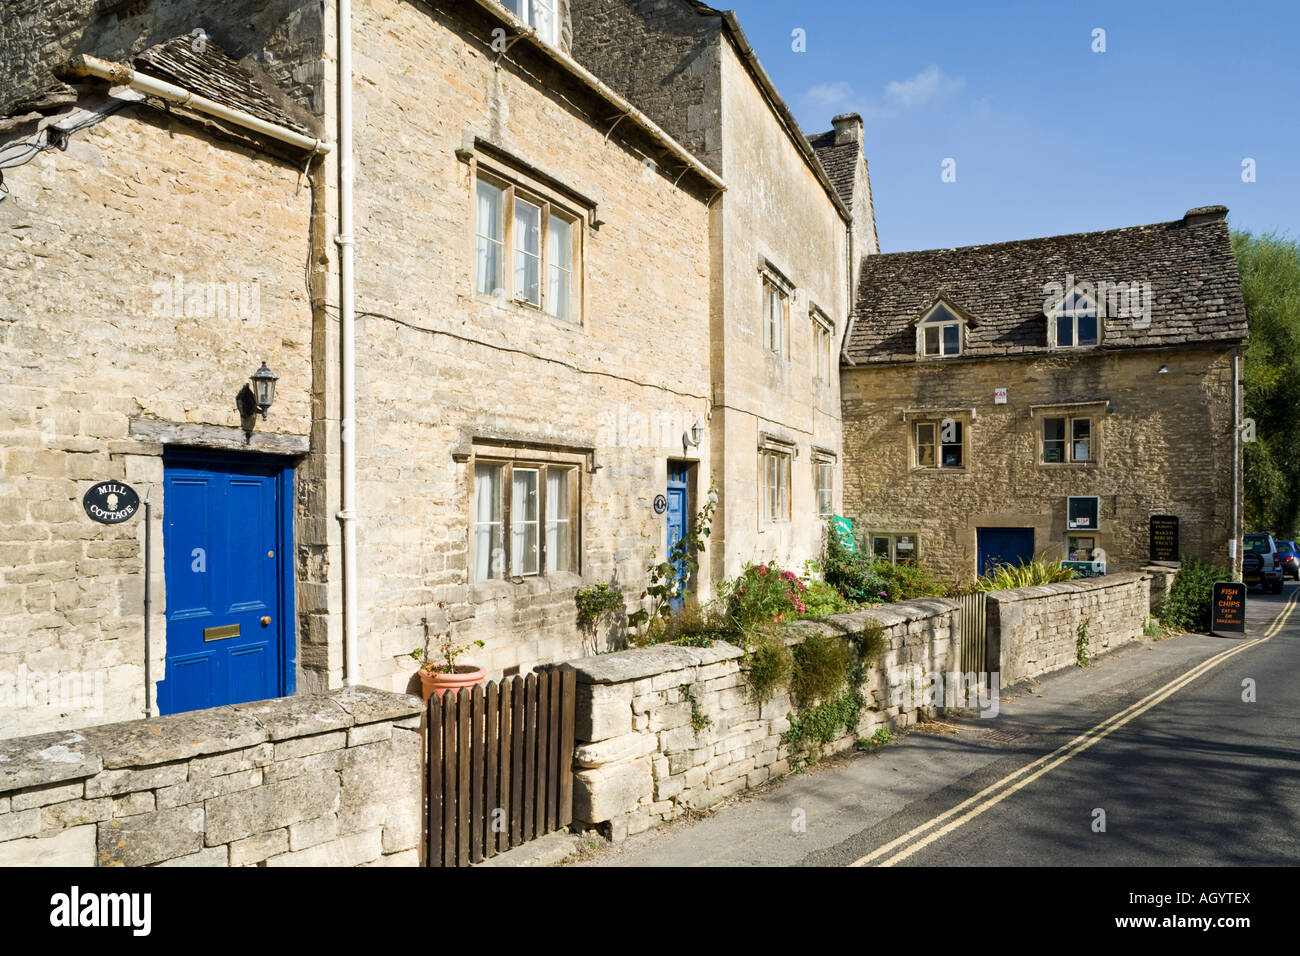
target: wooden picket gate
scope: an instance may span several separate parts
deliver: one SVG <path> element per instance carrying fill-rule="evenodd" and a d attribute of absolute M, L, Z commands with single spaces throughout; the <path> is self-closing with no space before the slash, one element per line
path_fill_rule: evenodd
<path fill-rule="evenodd" d="M 987 670 L 987 595 L 984 591 L 959 595 L 957 599 L 960 606 L 960 672 L 984 674 Z"/>
<path fill-rule="evenodd" d="M 425 860 L 427 866 L 468 866 L 572 823 L 576 672 L 552 667 L 523 678 L 517 677 L 429 698 L 427 728 L 427 838 Z"/>

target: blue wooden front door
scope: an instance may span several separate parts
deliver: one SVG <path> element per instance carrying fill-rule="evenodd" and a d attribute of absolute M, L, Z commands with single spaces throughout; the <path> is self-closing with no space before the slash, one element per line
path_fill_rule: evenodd
<path fill-rule="evenodd" d="M 166 670 L 156 692 L 160 715 L 287 695 L 293 693 L 293 635 L 291 549 L 292 469 L 281 462 L 169 457 L 165 459 L 163 524 L 166 622 Z"/>
<path fill-rule="evenodd" d="M 1034 530 L 1030 528 L 977 528 L 977 543 L 978 557 L 977 572 L 984 575 L 993 565 L 1004 564 L 1014 566 L 1029 563 L 1034 557 Z"/>
<path fill-rule="evenodd" d="M 670 462 L 668 467 L 667 498 L 667 544 L 670 556 L 674 547 L 686 534 L 690 518 L 689 505 L 689 464 Z M 675 609 L 680 609 L 684 603 L 684 587 L 683 593 L 670 604 Z M 680 565 L 677 569 L 677 581 L 683 581 L 686 574 L 686 568 Z"/>

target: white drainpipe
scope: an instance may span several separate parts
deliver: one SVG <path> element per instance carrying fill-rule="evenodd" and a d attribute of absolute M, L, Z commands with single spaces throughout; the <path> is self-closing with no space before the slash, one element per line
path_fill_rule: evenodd
<path fill-rule="evenodd" d="M 337 516 L 342 523 L 344 646 L 344 686 L 352 686 L 359 681 L 355 512 L 355 342 L 353 217 L 353 178 L 351 23 L 351 0 L 338 0 L 338 71 L 339 101 L 338 106 L 339 232 L 335 239 L 339 249 L 340 289 L 341 387 L 340 434 L 342 465 L 341 509 Z"/>

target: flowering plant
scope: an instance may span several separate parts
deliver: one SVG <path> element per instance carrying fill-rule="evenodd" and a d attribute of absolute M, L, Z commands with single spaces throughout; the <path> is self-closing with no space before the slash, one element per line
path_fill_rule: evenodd
<path fill-rule="evenodd" d="M 730 616 L 741 629 L 768 623 L 779 623 L 788 617 L 803 614 L 807 609 L 803 596 L 807 586 L 794 571 L 780 569 L 776 564 L 765 564 L 758 565 L 748 564 L 740 576 L 730 585 L 727 603 Z"/>

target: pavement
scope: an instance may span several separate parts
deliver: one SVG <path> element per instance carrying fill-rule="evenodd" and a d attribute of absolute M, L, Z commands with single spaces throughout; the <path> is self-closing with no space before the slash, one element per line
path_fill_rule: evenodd
<path fill-rule="evenodd" d="M 1192 635 L 1137 641 L 1096 659 L 1090 668 L 1071 668 L 1003 690 L 996 717 L 967 716 L 922 726 L 871 752 L 840 755 L 803 772 L 733 799 L 699 820 L 680 821 L 595 850 L 588 840 L 570 866 L 1114 865 L 1293 865 L 1300 861 L 1300 721 L 1300 609 L 1300 586 L 1288 583 L 1283 595 L 1249 594 L 1245 639 Z M 1244 699 L 1251 681 L 1255 700 Z"/>

